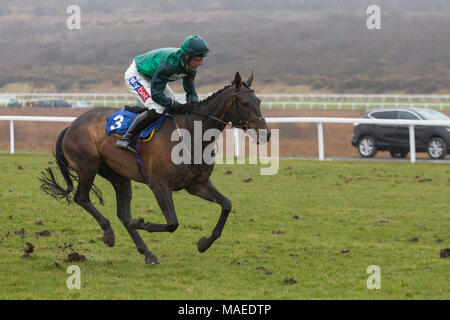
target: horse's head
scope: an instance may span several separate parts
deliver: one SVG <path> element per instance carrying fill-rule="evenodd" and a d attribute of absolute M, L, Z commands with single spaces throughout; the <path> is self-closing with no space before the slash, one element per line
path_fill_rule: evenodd
<path fill-rule="evenodd" d="M 271 133 L 267 126 L 266 122 L 261 113 L 260 107 L 261 101 L 255 94 L 253 89 L 250 88 L 253 80 L 253 71 L 247 82 L 242 82 L 239 74 L 237 71 L 234 81 L 232 82 L 233 92 L 232 103 L 228 110 L 227 120 L 230 121 L 233 127 L 239 128 L 251 134 L 257 143 L 265 143 L 269 141 Z"/>

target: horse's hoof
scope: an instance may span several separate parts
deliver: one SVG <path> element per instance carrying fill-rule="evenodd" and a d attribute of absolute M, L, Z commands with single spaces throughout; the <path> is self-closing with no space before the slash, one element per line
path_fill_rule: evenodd
<path fill-rule="evenodd" d="M 201 252 L 205 252 L 209 247 L 210 246 L 209 241 L 207 237 L 202 237 L 198 242 L 197 247 L 198 245 L 198 251 Z"/>
<path fill-rule="evenodd" d="M 115 243 L 115 237 L 114 233 L 112 229 L 108 229 L 104 231 L 103 238 L 102 238 L 104 243 L 109 247 L 113 247 Z"/>
<path fill-rule="evenodd" d="M 137 218 L 139 219 L 134 219 L 130 224 L 130 228 L 135 229 L 139 228 L 139 226 L 140 226 L 144 223 L 144 219 L 142 218 Z"/>
<path fill-rule="evenodd" d="M 152 255 L 146 255 L 145 258 L 145 263 L 148 264 L 160 264 L 160 263 L 155 255 L 151 254 Z"/>

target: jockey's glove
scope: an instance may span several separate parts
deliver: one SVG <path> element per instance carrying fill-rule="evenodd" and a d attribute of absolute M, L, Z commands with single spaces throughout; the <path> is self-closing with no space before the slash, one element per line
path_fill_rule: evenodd
<path fill-rule="evenodd" d="M 186 103 L 184 104 L 179 104 L 175 109 L 174 107 L 174 112 L 177 113 L 183 114 L 188 112 L 192 112 L 195 104 L 197 103 Z"/>

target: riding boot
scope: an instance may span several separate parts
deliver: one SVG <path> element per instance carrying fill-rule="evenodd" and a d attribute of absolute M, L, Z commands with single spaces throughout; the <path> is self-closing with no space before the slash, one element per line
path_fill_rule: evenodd
<path fill-rule="evenodd" d="M 117 141 L 115 146 L 120 149 L 124 150 L 128 150 L 136 155 L 138 155 L 137 151 L 130 145 L 134 140 L 141 132 L 143 130 L 152 123 L 158 119 L 161 115 L 152 109 L 148 109 L 148 110 L 139 114 L 135 119 L 125 134 Z"/>

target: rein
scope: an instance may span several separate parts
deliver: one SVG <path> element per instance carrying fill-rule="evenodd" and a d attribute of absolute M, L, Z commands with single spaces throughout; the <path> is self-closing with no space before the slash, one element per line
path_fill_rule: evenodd
<path fill-rule="evenodd" d="M 251 122 L 256 122 L 260 121 L 261 123 L 265 119 L 261 117 L 250 119 L 243 120 L 241 110 L 240 103 L 238 97 L 241 93 L 254 92 L 251 88 L 246 90 L 233 93 L 233 99 L 230 111 L 233 107 L 237 108 L 237 112 L 239 115 L 239 120 L 235 121 L 230 121 L 232 127 L 240 128 L 245 131 L 249 129 L 248 124 Z M 192 110 L 191 113 L 206 117 L 210 119 L 220 123 L 226 126 L 228 123 L 214 116 L 198 111 Z"/>
<path fill-rule="evenodd" d="M 207 117 L 210 119 L 214 120 L 222 124 L 227 125 L 228 123 L 214 116 L 201 112 L 192 110 L 190 113 L 191 113 Z M 186 114 L 189 115 L 189 113 Z"/>

